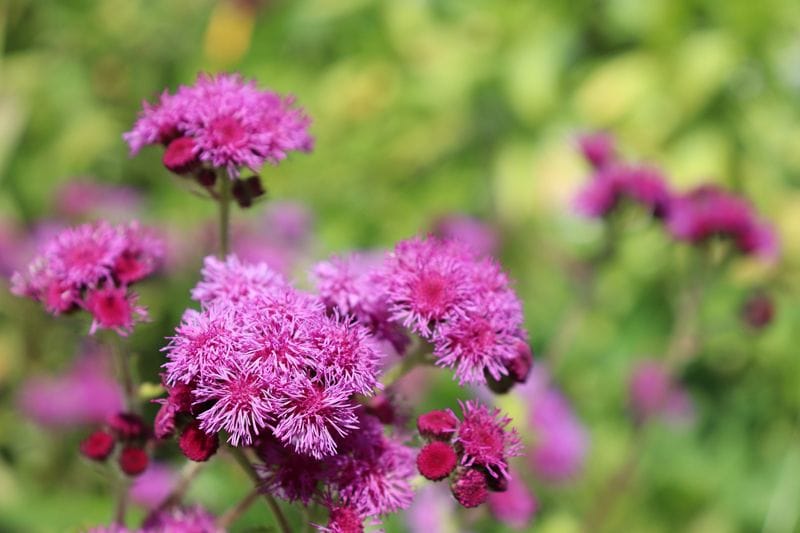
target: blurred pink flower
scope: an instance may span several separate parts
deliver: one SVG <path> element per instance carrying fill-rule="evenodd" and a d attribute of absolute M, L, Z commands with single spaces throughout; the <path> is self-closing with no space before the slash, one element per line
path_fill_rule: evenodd
<path fill-rule="evenodd" d="M 175 471 L 164 464 L 152 463 L 144 473 L 134 479 L 129 490 L 129 494 L 132 501 L 146 508 L 151 509 L 156 507 L 166 499 L 175 486 L 177 479 L 177 475 Z"/>
<path fill-rule="evenodd" d="M 521 530 L 529 526 L 538 509 L 538 500 L 517 474 L 513 473 L 508 481 L 508 488 L 503 492 L 490 492 L 488 500 L 489 510 L 497 520 L 515 529 Z"/>
<path fill-rule="evenodd" d="M 86 350 L 67 373 L 61 376 L 53 377 L 40 376 L 31 378 L 22 385 L 18 398 L 19 406 L 22 412 L 36 423 L 46 426 L 67 428 L 76 425 L 87 425 L 103 423 L 112 415 L 122 410 L 124 406 L 122 390 L 110 374 L 108 366 L 108 355 L 95 346 Z"/>
<path fill-rule="evenodd" d="M 589 439 L 585 429 L 573 411 L 568 401 L 558 389 L 551 385 L 549 373 L 543 365 L 535 364 L 527 382 L 516 389 L 527 400 L 529 407 L 529 425 L 535 436 L 533 445 L 530 449 L 528 456 L 529 463 L 538 476 L 547 481 L 556 482 L 565 481 L 575 476 L 581 471 L 589 445 Z"/>
<path fill-rule="evenodd" d="M 406 513 L 407 525 L 410 533 L 454 533 L 458 530 L 454 516 L 456 505 L 446 484 L 437 484 L 427 483 L 416 492 L 413 503 Z"/>
<path fill-rule="evenodd" d="M 675 382 L 661 363 L 654 360 L 642 360 L 637 363 L 631 373 L 628 390 L 629 398 L 629 407 L 635 419 L 640 422 L 657 417 L 661 417 L 665 420 L 675 423 L 685 422 L 691 419 L 693 412 L 693 406 L 691 398 L 679 383 Z"/>
<path fill-rule="evenodd" d="M 135 189 L 131 187 L 92 182 L 85 179 L 70 181 L 61 185 L 55 195 L 55 210 L 62 217 L 73 219 L 90 219 L 103 218 L 118 221 L 126 220 L 134 216 L 141 210 L 143 202 L 141 194 Z"/>
<path fill-rule="evenodd" d="M 499 248 L 499 233 L 487 223 L 479 219 L 459 214 L 451 214 L 440 218 L 436 223 L 434 229 L 435 234 L 445 240 L 452 240 L 459 241 L 472 249 L 478 255 L 496 255 Z"/>

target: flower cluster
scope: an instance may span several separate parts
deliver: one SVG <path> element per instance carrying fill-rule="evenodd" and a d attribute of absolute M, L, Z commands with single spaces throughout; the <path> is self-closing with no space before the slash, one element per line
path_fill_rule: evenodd
<path fill-rule="evenodd" d="M 201 304 L 201 311 L 187 310 L 168 346 L 165 381 L 171 391 L 161 408 L 157 433 L 167 435 L 178 414 L 191 415 L 196 420 L 183 431 L 204 433 L 211 436 L 224 429 L 232 446 L 249 445 L 266 431 L 297 453 L 319 459 L 336 454 L 339 439 L 358 427 L 354 395 L 371 395 L 377 386 L 377 371 L 382 355 L 366 328 L 345 317 L 328 314 L 318 298 L 297 290 L 263 264 L 249 265 L 230 255 L 225 261 L 208 257 L 203 270 L 203 279 L 191 293 Z"/>
<path fill-rule="evenodd" d="M 675 198 L 673 202 L 672 213 L 668 221 L 668 229 L 676 239 L 693 243 L 702 243 L 715 236 L 725 237 L 731 240 L 742 254 L 751 254 L 767 259 L 774 259 L 778 254 L 778 244 L 774 233 L 770 225 L 759 218 L 751 205 L 744 199 L 715 185 L 703 185 Z"/>
<path fill-rule="evenodd" d="M 204 186 L 213 186 L 217 169 L 226 171 L 229 177 L 236 180 L 234 191 L 238 200 L 244 205 L 263 192 L 257 176 L 243 180 L 237 179 L 244 168 L 255 172 L 266 163 L 277 164 L 292 151 L 311 151 L 314 139 L 307 132 L 310 120 L 301 109 L 294 107 L 294 99 L 266 90 L 259 90 L 254 81 L 245 81 L 239 74 L 225 74 L 213 75 L 200 74 L 193 86 L 181 86 L 174 94 L 164 91 L 156 104 L 144 103 L 142 111 L 132 130 L 123 135 L 133 155 L 146 145 L 160 144 L 166 147 L 162 161 L 170 171 L 183 175 L 191 175 Z"/>
<path fill-rule="evenodd" d="M 284 499 L 305 504 L 314 501 L 330 509 L 330 523 L 321 531 L 360 531 L 360 529 L 346 529 L 342 524 L 346 522 L 361 525 L 365 519 L 371 519 L 409 507 L 413 498 L 410 481 L 414 474 L 414 451 L 405 445 L 399 436 L 385 434 L 378 419 L 359 408 L 357 412 L 359 431 L 339 439 L 339 448 L 336 455 L 319 459 L 299 454 L 272 438 L 264 437 L 258 442 L 257 451 L 264 464 L 258 466 L 266 490 Z"/>
<path fill-rule="evenodd" d="M 400 242 L 387 258 L 382 273 L 392 318 L 434 344 L 434 354 L 438 365 L 453 368 L 460 383 L 480 383 L 488 379 L 499 380 L 510 373 L 508 368 L 519 356 L 519 343 L 526 340 L 520 303 L 496 261 L 489 257 L 479 257 L 468 247 L 456 241 L 443 241 L 433 237 L 416 238 Z"/>
<path fill-rule="evenodd" d="M 142 227 L 136 222 L 116 227 L 102 221 L 91 224 L 85 224 L 59 232 L 43 245 L 39 255 L 32 260 L 25 273 L 16 272 L 12 278 L 12 293 L 40 301 L 49 313 L 57 315 L 85 308 L 93 317 L 92 334 L 99 328 L 112 329 L 125 336 L 136 322 L 147 318 L 146 310 L 137 303 L 137 295 L 129 290 L 129 286 L 143 279 L 155 271 L 163 258 L 163 244 L 153 231 Z"/>
<path fill-rule="evenodd" d="M 449 410 L 427 412 L 418 418 L 417 425 L 420 434 L 429 441 L 421 450 L 417 458 L 417 466 L 420 473 L 429 480 L 439 481 L 451 476 L 451 492 L 456 499 L 463 507 L 475 507 L 486 501 L 490 491 L 505 491 L 509 478 L 508 459 L 523 453 L 517 430 L 507 430 L 510 419 L 501 415 L 498 409 L 491 409 L 474 401 L 461 402 L 463 416 L 461 421 Z"/>
<path fill-rule="evenodd" d="M 641 205 L 656 218 L 663 220 L 667 230 L 674 239 L 697 244 L 704 242 L 717 235 L 730 239 L 742 254 L 755 255 L 765 259 L 774 259 L 778 254 L 778 244 L 771 226 L 760 218 L 750 204 L 744 199 L 716 185 L 702 185 L 686 193 L 679 193 L 671 190 L 665 177 L 655 168 L 633 165 L 618 159 L 615 152 L 613 138 L 605 134 L 596 134 L 582 137 L 579 142 L 582 153 L 593 168 L 593 177 L 575 197 L 575 206 L 578 212 L 588 217 L 599 218 L 608 216 L 626 199 Z"/>

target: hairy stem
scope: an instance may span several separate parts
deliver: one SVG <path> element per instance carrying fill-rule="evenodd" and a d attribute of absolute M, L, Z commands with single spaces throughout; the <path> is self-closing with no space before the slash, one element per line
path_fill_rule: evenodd
<path fill-rule="evenodd" d="M 225 259 L 229 252 L 230 244 L 230 214 L 231 192 L 232 183 L 229 177 L 223 173 L 218 178 L 220 185 L 220 191 L 218 200 L 219 204 L 219 255 L 221 259 Z"/>
<path fill-rule="evenodd" d="M 229 447 L 228 449 L 231 455 L 255 484 L 257 489 L 261 483 L 261 479 L 243 450 L 235 447 Z M 285 516 L 275 500 L 269 493 L 261 493 L 270 509 L 277 520 L 279 528 L 282 533 L 292 533 L 291 528 Z"/>

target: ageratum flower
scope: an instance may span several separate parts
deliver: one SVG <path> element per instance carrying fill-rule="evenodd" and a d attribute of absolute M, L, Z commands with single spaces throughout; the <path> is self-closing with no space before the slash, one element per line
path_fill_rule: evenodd
<path fill-rule="evenodd" d="M 390 343 L 395 351 L 400 354 L 404 353 L 410 340 L 403 328 L 392 321 L 385 288 L 379 273 L 383 258 L 377 254 L 361 253 L 354 253 L 346 256 L 335 257 L 317 264 L 313 270 L 313 275 L 320 297 L 330 312 L 335 312 L 352 317 L 367 327 L 377 339 Z"/>
<path fill-rule="evenodd" d="M 702 185 L 679 197 L 675 201 L 667 223 L 668 228 L 675 239 L 696 244 L 704 242 L 715 235 L 730 238 L 742 254 L 753 255 L 769 260 L 775 259 L 779 253 L 778 243 L 772 227 L 758 217 L 754 209 L 745 199 L 714 185 Z"/>
<path fill-rule="evenodd" d="M 156 104 L 144 103 L 142 111 L 132 130 L 122 135 L 134 155 L 145 145 L 162 144 L 166 147 L 164 163 L 172 171 L 184 173 L 205 167 L 225 170 L 232 179 L 237 178 L 242 168 L 248 168 L 255 172 L 265 163 L 277 164 L 292 151 L 310 151 L 314 141 L 307 131 L 310 120 L 301 109 L 294 107 L 293 97 L 283 97 L 274 92 L 258 89 L 254 81 L 246 81 L 238 74 L 207 75 L 201 73 L 193 86 L 181 86 L 174 95 L 164 91 Z"/>
<path fill-rule="evenodd" d="M 575 199 L 575 207 L 579 213 L 592 218 L 606 217 L 625 199 L 643 206 L 655 218 L 663 218 L 668 215 L 672 202 L 672 195 L 662 174 L 656 169 L 645 166 L 635 166 L 620 163 L 606 165 L 599 168 Z"/>
<path fill-rule="evenodd" d="M 228 441 L 235 446 L 252 444 L 260 436 L 269 433 L 294 452 L 318 459 L 335 455 L 340 440 L 357 428 L 355 394 L 370 395 L 377 386 L 377 373 L 382 355 L 365 327 L 348 319 L 326 314 L 324 305 L 318 298 L 294 289 L 262 264 L 251 265 L 231 258 L 224 262 L 208 259 L 200 282 L 192 293 L 204 303 L 201 310 L 188 310 L 166 349 L 167 355 L 165 383 L 173 388 L 182 383 L 191 389 L 192 413 L 200 423 L 199 428 L 212 436 L 222 429 L 228 433 Z M 167 400 L 158 418 L 163 435 L 172 432 L 174 415 L 186 411 Z"/>
<path fill-rule="evenodd" d="M 147 319 L 146 310 L 136 304 L 136 295 L 128 290 L 129 286 L 154 272 L 162 261 L 164 251 L 162 242 L 151 230 L 141 227 L 136 221 L 125 226 L 112 226 L 105 221 L 92 224 L 85 224 L 60 231 L 43 245 L 39 255 L 32 260 L 25 274 L 16 271 L 12 278 L 12 292 L 41 302 L 49 313 L 57 315 L 83 308 L 90 312 L 94 318 L 90 333 L 99 328 L 116 330 L 121 336 L 129 333 L 135 323 Z"/>
<path fill-rule="evenodd" d="M 462 450 L 461 464 L 468 467 L 477 466 L 482 467 L 494 478 L 508 478 L 508 458 L 522 454 L 522 448 L 519 436 L 516 430 L 506 430 L 512 419 L 501 415 L 498 409 L 491 409 L 474 401 L 468 401 L 460 403 L 463 414 L 462 421 L 458 429 L 455 441 Z"/>
<path fill-rule="evenodd" d="M 223 300 L 234 304 L 243 303 L 247 300 L 258 296 L 268 294 L 271 290 L 285 286 L 286 282 L 280 274 L 272 270 L 264 263 L 249 264 L 241 262 L 236 255 L 230 255 L 223 261 L 213 256 L 206 256 L 201 274 L 203 278 L 191 292 L 192 298 L 204 305 L 209 305 L 218 300 Z"/>

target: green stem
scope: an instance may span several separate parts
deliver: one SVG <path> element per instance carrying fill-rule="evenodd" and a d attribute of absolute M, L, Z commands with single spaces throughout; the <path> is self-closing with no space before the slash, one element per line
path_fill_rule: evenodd
<path fill-rule="evenodd" d="M 244 514 L 260 495 L 258 487 L 255 487 L 251 492 L 246 495 L 238 504 L 226 512 L 217 520 L 217 524 L 220 529 L 226 530 Z"/>
<path fill-rule="evenodd" d="M 424 344 L 414 352 L 406 355 L 396 364 L 388 370 L 385 373 L 381 380 L 384 390 L 388 388 L 415 368 L 422 365 L 430 365 L 434 363 L 430 358 Z"/>
<path fill-rule="evenodd" d="M 218 178 L 220 185 L 220 191 L 218 200 L 219 204 L 219 240 L 220 244 L 219 253 L 220 258 L 224 259 L 229 254 L 230 240 L 230 214 L 231 192 L 232 182 L 228 176 L 223 173 Z"/>
<path fill-rule="evenodd" d="M 119 379 L 122 385 L 125 398 L 126 407 L 128 411 L 134 413 L 138 412 L 139 408 L 136 382 L 131 367 L 131 355 L 125 351 L 121 338 L 116 334 L 110 331 L 109 335 L 110 341 L 110 348 L 117 361 L 119 375 Z"/>
<path fill-rule="evenodd" d="M 261 485 L 261 479 L 242 449 L 234 447 L 229 447 L 228 449 L 231 455 L 253 481 L 256 486 Z M 269 493 L 262 493 L 263 496 L 268 506 L 277 520 L 279 528 L 282 533 L 292 533 L 291 528 L 286 518 L 274 498 Z"/>

